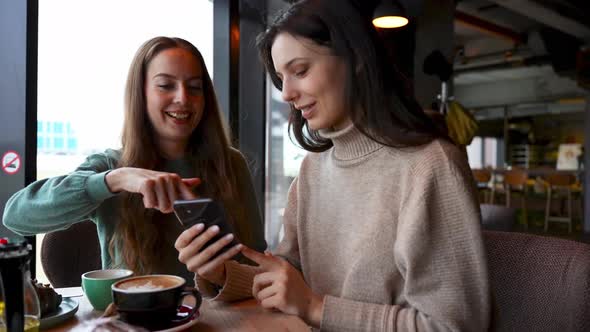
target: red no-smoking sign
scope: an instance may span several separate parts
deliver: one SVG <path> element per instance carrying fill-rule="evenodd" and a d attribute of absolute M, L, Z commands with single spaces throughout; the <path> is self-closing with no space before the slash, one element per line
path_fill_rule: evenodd
<path fill-rule="evenodd" d="M 2 156 L 2 160 L 1 166 L 3 171 L 8 174 L 10 175 L 15 174 L 20 170 L 22 163 L 22 162 L 21 158 L 19 154 L 13 151 L 8 151 Z"/>

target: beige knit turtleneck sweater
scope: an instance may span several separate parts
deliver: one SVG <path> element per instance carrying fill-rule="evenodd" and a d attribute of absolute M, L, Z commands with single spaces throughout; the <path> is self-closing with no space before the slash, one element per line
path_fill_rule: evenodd
<path fill-rule="evenodd" d="M 315 293 L 326 295 L 320 330 L 329 331 L 486 331 L 490 321 L 491 304 L 485 255 L 480 227 L 480 213 L 469 168 L 462 154 L 455 146 L 441 140 L 416 148 L 396 149 L 383 146 L 367 138 L 352 126 L 338 132 L 322 132 L 322 136 L 332 140 L 335 147 L 323 153 L 310 153 L 304 160 L 298 177 L 291 186 L 284 218 L 285 236 L 275 253 L 283 257 L 302 272 L 307 283 Z M 227 280 L 219 294 L 206 281 L 197 279 L 197 284 L 204 296 L 224 301 L 235 300 L 251 296 L 253 269 L 230 261 L 226 264 Z"/>

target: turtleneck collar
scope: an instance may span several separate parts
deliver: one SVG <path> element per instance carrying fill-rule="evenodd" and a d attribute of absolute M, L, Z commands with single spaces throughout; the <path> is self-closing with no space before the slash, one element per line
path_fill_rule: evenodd
<path fill-rule="evenodd" d="M 352 123 L 351 125 L 340 130 L 325 129 L 319 130 L 319 134 L 323 137 L 332 141 L 334 146 L 333 150 L 333 154 L 336 159 L 343 160 L 354 160 L 365 156 L 384 147 L 384 145 L 378 143 L 361 133 Z"/>

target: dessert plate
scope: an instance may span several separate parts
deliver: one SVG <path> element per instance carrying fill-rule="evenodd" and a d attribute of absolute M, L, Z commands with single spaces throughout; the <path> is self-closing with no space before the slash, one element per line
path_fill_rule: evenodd
<path fill-rule="evenodd" d="M 75 299 L 71 298 L 63 298 L 61 303 L 57 310 L 46 316 L 41 318 L 40 323 L 40 329 L 46 329 L 57 325 L 65 321 L 74 316 L 78 309 L 79 303 Z"/>

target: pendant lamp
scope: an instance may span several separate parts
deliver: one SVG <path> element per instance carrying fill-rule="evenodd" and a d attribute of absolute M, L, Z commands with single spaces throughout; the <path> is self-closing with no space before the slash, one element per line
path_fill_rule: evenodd
<path fill-rule="evenodd" d="M 409 20 L 406 15 L 404 9 L 401 5 L 397 0 L 381 0 L 381 3 L 377 7 L 374 12 L 373 19 L 372 21 L 373 25 L 379 28 L 399 28 L 404 26 L 408 24 Z"/>

